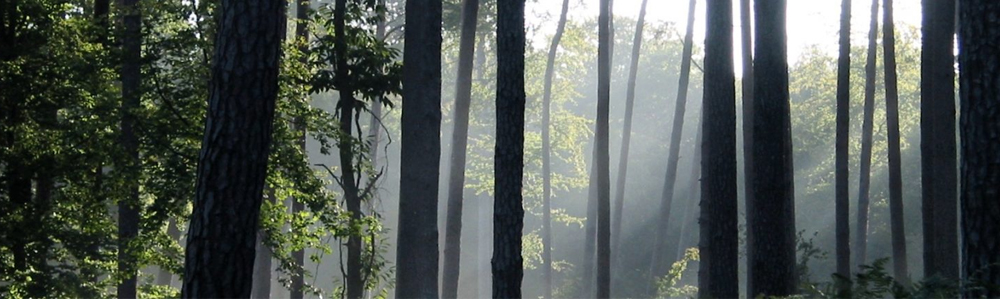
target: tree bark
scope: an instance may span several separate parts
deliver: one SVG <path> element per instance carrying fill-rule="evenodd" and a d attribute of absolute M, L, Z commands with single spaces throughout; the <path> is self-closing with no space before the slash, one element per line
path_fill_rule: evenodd
<path fill-rule="evenodd" d="M 752 227 L 754 243 L 748 250 L 749 276 L 753 282 L 749 286 L 750 296 L 789 296 L 797 291 L 795 243 L 795 226 L 793 172 L 788 77 L 786 29 L 786 2 L 782 0 L 759 1 L 755 2 L 755 37 L 754 138 L 753 142 L 754 158 L 754 198 L 767 200 L 754 200 L 754 209 L 748 212 L 748 226 Z"/>
<path fill-rule="evenodd" d="M 842 279 L 836 280 L 839 297 L 849 297 L 850 285 L 845 279 L 851 279 L 850 248 L 849 197 L 849 163 L 850 111 L 850 83 L 851 61 L 850 57 L 851 45 L 850 41 L 851 27 L 851 0 L 841 0 L 840 30 L 837 84 L 836 98 L 837 104 L 836 120 L 835 195 L 835 210 L 836 226 L 835 230 L 836 246 L 836 272 Z"/>
<path fill-rule="evenodd" d="M 130 247 L 130 242 L 138 236 L 140 216 L 139 183 L 138 174 L 141 170 L 141 163 L 139 159 L 139 142 L 135 127 L 137 122 L 136 111 L 140 106 L 141 92 L 141 71 L 140 66 L 142 38 L 141 25 L 141 17 L 137 0 L 122 0 L 124 14 L 122 23 L 124 27 L 122 39 L 122 63 L 120 76 L 122 85 L 122 97 L 121 144 L 125 153 L 121 167 L 129 175 L 126 179 L 127 191 L 127 197 L 119 200 L 118 205 L 118 272 L 127 273 L 117 287 L 117 298 L 137 298 L 137 287 L 136 276 L 138 272 L 138 266 Z"/>
<path fill-rule="evenodd" d="M 923 247 L 924 277 L 931 277 L 936 275 L 947 280 L 959 281 L 958 224 L 958 189 L 955 91 L 954 40 L 956 18 L 952 11 L 956 6 L 956 0 L 939 0 L 935 1 L 922 1 L 923 20 L 921 50 L 921 140 Z"/>
<path fill-rule="evenodd" d="M 187 239 L 184 282 L 182 298 L 249 297 L 251 292 L 253 264 L 261 201 L 267 170 L 268 155 L 272 136 L 274 112 L 278 88 L 279 59 L 281 55 L 280 44 L 285 31 L 285 2 L 276 0 L 253 0 L 245 1 L 223 0 L 218 9 L 219 19 L 212 70 L 205 135 L 198 165 L 196 195 Z"/>
<path fill-rule="evenodd" d="M 878 0 L 872 0 L 868 42 L 867 60 L 865 68 L 866 75 L 864 107 L 864 112 L 862 144 L 862 150 L 860 162 L 860 176 L 856 233 L 855 250 L 857 265 L 862 265 L 866 262 L 868 219 L 870 201 L 869 196 L 871 167 L 872 144 L 876 71 L 876 50 L 877 44 L 876 40 L 878 29 Z"/>
<path fill-rule="evenodd" d="M 440 149 L 441 95 L 441 44 L 442 2 L 438 0 L 406 1 L 406 23 L 404 52 L 401 162 L 398 247 L 397 256 L 398 265 L 396 277 L 397 281 L 396 298 L 437 298 L 438 294 L 438 235 L 437 222 Z"/>
<path fill-rule="evenodd" d="M 883 42 L 885 62 L 884 70 L 885 74 L 886 110 L 888 133 L 889 190 L 890 226 L 892 237 L 892 243 L 894 274 L 896 281 L 905 285 L 909 284 L 908 275 L 906 245 L 903 211 L 899 123 L 898 98 L 893 17 L 892 0 L 883 0 Z"/>
<path fill-rule="evenodd" d="M 667 167 L 657 224 L 655 230 L 653 253 L 650 271 L 654 279 L 666 275 L 670 266 L 666 256 L 667 250 L 666 241 L 677 174 L 677 167 L 679 160 L 679 150 L 683 130 L 685 110 L 686 106 L 691 64 L 691 57 L 693 45 L 693 28 L 694 24 L 696 0 L 689 0 L 687 24 L 682 54 L 682 60 L 672 128 Z"/>
<path fill-rule="evenodd" d="M 972 282 L 963 286 L 963 297 L 1000 297 L 1000 259 L 1000 202 L 1000 124 L 997 120 L 1000 111 L 1000 40 L 1000 2 L 985 0 L 960 1 L 959 53 L 961 112 L 961 194 L 963 278 Z"/>
<path fill-rule="evenodd" d="M 626 94 L 626 101 L 625 114 L 622 135 L 623 133 L 619 162 L 614 207 L 614 215 L 612 218 L 612 250 L 616 259 L 620 252 L 623 210 L 625 197 L 625 188 L 627 176 L 629 151 L 630 151 L 631 130 L 632 126 L 637 72 L 641 50 L 643 31 L 645 20 L 647 0 L 643 0 L 641 4 L 634 35 Z"/>
<path fill-rule="evenodd" d="M 543 251 L 542 255 L 543 263 L 543 298 L 552 298 L 552 270 L 551 249 L 552 245 L 551 222 L 551 141 L 550 137 L 551 123 L 551 107 L 552 83 L 555 70 L 555 60 L 558 47 L 565 29 L 569 4 L 569 0 L 563 0 L 559 21 L 549 49 L 544 79 L 544 87 L 542 121 L 542 145 L 543 189 L 543 212 L 542 227 Z"/>
<path fill-rule="evenodd" d="M 732 270 L 738 268 L 738 207 L 737 194 L 735 80 L 733 69 L 733 39 L 732 0 L 709 0 L 707 6 L 706 45 L 702 131 L 704 135 L 701 165 L 703 176 L 701 181 L 702 209 L 708 211 L 701 220 L 702 226 L 700 273 L 699 278 L 699 296 L 703 298 L 739 298 L 739 285 L 738 272 Z"/>
<path fill-rule="evenodd" d="M 609 145 L 609 120 L 611 65 L 611 25 L 612 13 L 609 0 L 602 0 L 599 18 L 598 61 L 598 97 L 596 123 L 597 183 L 598 200 L 597 251 L 597 265 L 596 298 L 610 298 L 610 257 L 611 253 L 610 242 L 610 196 Z"/>
<path fill-rule="evenodd" d="M 497 54 L 496 141 L 494 169 L 495 189 L 494 218 L 494 246 L 492 264 L 493 298 L 520 298 L 523 273 L 523 261 L 521 256 L 523 220 L 522 194 L 525 93 L 524 84 L 524 63 L 525 43 L 524 20 L 524 0 L 512 0 L 497 2 Z"/>
<path fill-rule="evenodd" d="M 474 62 L 477 20 L 479 5 L 479 0 L 462 0 L 462 24 L 460 41 L 459 58 L 454 114 L 454 127 L 452 135 L 452 148 L 449 175 L 447 216 L 444 255 L 444 269 L 442 287 L 442 298 L 457 298 L 460 269 L 463 198 L 465 183 L 465 173 L 470 111 L 473 66 Z"/>

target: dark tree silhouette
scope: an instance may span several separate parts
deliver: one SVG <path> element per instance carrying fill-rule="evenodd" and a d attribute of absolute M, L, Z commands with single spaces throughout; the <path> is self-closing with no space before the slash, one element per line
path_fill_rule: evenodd
<path fill-rule="evenodd" d="M 139 154 L 139 139 L 136 133 L 136 126 L 137 118 L 134 111 L 140 107 L 141 91 L 141 54 L 142 40 L 141 17 L 137 0 L 123 0 L 121 4 L 124 12 L 122 23 L 124 27 L 122 34 L 122 62 L 120 72 L 122 99 L 121 109 L 122 113 L 120 142 L 126 156 L 121 158 L 119 167 L 131 174 L 137 174 L 141 166 Z M 138 175 L 131 175 L 126 179 L 127 197 L 118 200 L 118 271 L 126 274 L 117 287 L 117 298 L 137 298 L 137 284 L 136 277 L 138 270 L 136 263 L 136 259 L 130 250 L 130 242 L 138 236 L 140 216 L 139 183 Z M 51 182 L 45 183 L 39 182 L 39 186 L 51 186 Z"/>
<path fill-rule="evenodd" d="M 555 70 L 555 60 L 559 44 L 565 29 L 569 5 L 569 0 L 563 0 L 559 21 L 549 49 L 544 78 L 544 87 L 542 121 L 542 151 L 543 183 L 543 213 L 542 234 L 543 250 L 542 254 L 543 264 L 543 278 L 544 298 L 552 298 L 552 270 L 551 249 L 552 245 L 551 222 L 551 140 L 550 136 L 551 126 L 551 105 L 552 83 Z"/>
<path fill-rule="evenodd" d="M 886 115 L 887 119 L 888 133 L 889 189 L 890 223 L 892 238 L 892 245 L 894 272 L 895 279 L 904 284 L 908 284 L 907 256 L 903 215 L 902 183 L 900 146 L 898 96 L 896 66 L 892 0 L 883 0 L 883 42 L 885 62 L 885 69 Z"/>
<path fill-rule="evenodd" d="M 218 22 L 205 133 L 198 165 L 196 195 L 187 238 L 184 282 L 182 298 L 226 298 L 250 296 L 257 229 L 267 166 L 278 86 L 278 65 L 281 54 L 280 44 L 285 31 L 285 2 L 276 0 L 224 0 L 218 7 Z M 243 51 L 252 45 L 255 51 Z"/>
<path fill-rule="evenodd" d="M 757 0 L 755 4 L 755 27 L 754 96 L 754 138 L 753 142 L 754 158 L 754 209 L 747 212 L 747 222 L 754 239 L 752 246 L 748 247 L 749 293 L 753 298 L 760 295 L 773 296 L 788 296 L 794 294 L 797 288 L 795 244 L 795 227 L 792 149 L 790 127 L 787 54 L 786 27 L 786 2 L 782 0 Z"/>
<path fill-rule="evenodd" d="M 691 57 L 693 45 L 693 28 L 694 24 L 696 0 L 689 0 L 687 24 L 682 53 L 682 60 L 672 126 L 665 180 L 660 205 L 660 212 L 656 223 L 654 239 L 653 254 L 650 265 L 653 278 L 661 277 L 667 274 L 670 263 L 667 256 L 667 234 L 677 174 L 677 166 L 679 162 L 679 153 L 681 137 L 683 131 L 685 110 L 686 106 L 691 64 Z"/>
<path fill-rule="evenodd" d="M 840 30 L 836 102 L 837 108 L 836 116 L 835 173 L 836 262 L 837 274 L 844 278 L 850 278 L 851 269 L 850 258 L 849 187 L 849 152 L 850 96 L 850 55 L 851 45 L 850 41 L 851 25 L 851 0 L 841 0 Z M 843 283 L 847 280 L 837 279 L 839 296 L 843 297 L 848 296 L 849 284 Z"/>
<path fill-rule="evenodd" d="M 963 278 L 972 282 L 964 286 L 963 297 L 1000 297 L 1000 253 L 1000 208 L 1000 121 L 996 120 L 1000 112 L 1000 29 L 1000 2 L 989 0 L 969 0 L 960 2 L 959 37 L 961 161 L 961 194 Z"/>
<path fill-rule="evenodd" d="M 494 246 L 492 262 L 493 290 L 492 294 L 494 298 L 520 298 L 523 273 L 523 260 L 521 255 L 523 220 L 524 216 L 522 190 L 524 138 L 524 113 L 525 105 L 524 72 L 525 36 L 524 27 L 524 0 L 509 0 L 497 2 L 497 51 L 496 140 L 494 166 L 495 191 L 494 210 Z"/>
<path fill-rule="evenodd" d="M 441 94 L 441 44 L 442 2 L 438 0 L 406 1 L 406 21 L 403 74 L 403 94 L 401 162 L 398 246 L 397 255 L 396 298 L 438 298 L 438 235 L 437 220 L 440 148 Z"/>
<path fill-rule="evenodd" d="M 861 265 L 865 264 L 867 257 L 867 238 L 870 197 L 869 199 L 870 186 L 874 106 L 874 100 L 876 84 L 876 59 L 878 27 L 878 0 L 872 0 L 868 41 L 867 56 L 865 70 L 866 76 L 864 94 L 864 116 L 862 130 L 862 148 L 860 164 L 858 205 L 855 248 L 856 264 Z"/>
<path fill-rule="evenodd" d="M 479 0 L 462 0 L 462 20 L 459 55 L 459 59 L 454 113 L 454 128 L 452 134 L 448 190 L 448 194 L 442 289 L 442 298 L 457 298 L 458 285 L 460 270 L 462 220 L 465 177 L 466 155 L 468 139 L 470 105 L 471 101 L 472 75 L 475 51 L 476 31 L 479 4 Z"/>
<path fill-rule="evenodd" d="M 699 296 L 703 298 L 739 298 L 739 285 L 738 272 L 732 270 L 738 268 L 738 220 L 736 144 L 735 80 L 733 70 L 733 37 L 732 0 L 708 0 L 707 7 L 705 57 L 704 63 L 705 67 L 702 128 L 703 140 L 701 166 L 702 173 L 701 186 L 701 208 L 706 211 L 701 220 L 701 257 L 699 273 Z"/>
<path fill-rule="evenodd" d="M 922 1 L 923 24 L 921 28 L 922 37 L 921 48 L 921 99 L 920 104 L 921 118 L 922 211 L 923 223 L 923 247 L 924 277 L 931 277 L 935 275 L 952 280 L 959 280 L 958 228 L 958 191 L 955 89 L 955 66 L 954 45 L 956 0 L 937 0 L 933 1 Z"/>
<path fill-rule="evenodd" d="M 610 196 L 609 145 L 609 122 L 611 63 L 611 6 L 608 0 L 602 0 L 598 22 L 598 97 L 596 123 L 596 150 L 598 214 L 597 237 L 597 265 L 596 298 L 610 298 Z"/>

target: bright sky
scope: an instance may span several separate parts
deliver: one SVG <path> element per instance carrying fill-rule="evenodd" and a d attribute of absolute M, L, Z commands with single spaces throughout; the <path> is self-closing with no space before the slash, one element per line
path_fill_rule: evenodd
<path fill-rule="evenodd" d="M 788 50 L 790 64 L 794 64 L 803 53 L 811 46 L 818 46 L 821 50 L 836 56 L 838 37 L 841 0 L 787 0 Z M 688 0 L 649 0 L 647 10 L 647 20 L 672 22 L 679 25 L 680 31 L 686 22 Z M 852 1 L 852 45 L 866 45 L 870 15 L 871 1 Z M 897 28 L 904 25 L 919 27 L 921 22 L 920 9 L 920 0 L 896 0 L 894 4 L 894 17 Z M 526 4 L 529 23 L 531 16 L 549 14 L 554 16 L 549 23 L 554 23 L 558 16 L 562 0 L 540 0 Z M 597 0 L 570 0 L 570 20 L 598 16 Z M 613 9 L 616 16 L 637 18 L 642 0 L 614 0 Z M 697 0 L 694 41 L 702 44 L 705 37 L 705 0 Z M 739 0 L 733 0 L 734 6 L 735 41 L 734 47 L 737 71 L 737 77 L 741 72 L 741 47 L 739 43 Z M 550 36 L 554 30 L 555 24 L 543 24 L 542 31 L 546 36 Z M 617 24 L 614 26 L 635 26 L 635 24 Z M 881 27 L 881 7 L 879 19 Z"/>

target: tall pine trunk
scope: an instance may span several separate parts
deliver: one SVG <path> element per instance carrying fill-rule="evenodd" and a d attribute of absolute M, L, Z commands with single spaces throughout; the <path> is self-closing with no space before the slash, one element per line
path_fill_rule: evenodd
<path fill-rule="evenodd" d="M 835 148 L 836 152 L 835 161 L 835 211 L 836 225 L 835 229 L 836 247 L 836 274 L 842 278 L 835 281 L 838 285 L 838 296 L 843 297 L 848 296 L 850 288 L 846 280 L 851 277 L 850 251 L 849 194 L 849 174 L 850 100 L 850 57 L 851 45 L 850 41 L 851 27 L 851 0 L 842 0 L 840 21 L 838 69 L 836 99 L 836 139 Z"/>
<path fill-rule="evenodd" d="M 558 47 L 565 29 L 569 4 L 569 0 L 563 0 L 559 21 L 549 49 L 544 78 L 544 87 L 542 121 L 542 150 L 543 184 L 543 205 L 542 234 L 543 250 L 542 254 L 543 266 L 543 278 L 544 298 L 552 298 L 552 266 L 551 249 L 552 245 L 551 222 L 551 140 L 550 136 L 551 126 L 551 101 L 553 78 L 555 70 L 555 60 Z"/>
<path fill-rule="evenodd" d="M 398 246 L 397 255 L 396 298 L 435 298 L 439 296 L 438 287 L 438 201 L 440 148 L 441 94 L 441 44 L 442 2 L 438 0 L 406 1 L 406 9 L 404 42 L 402 129 Z"/>
<path fill-rule="evenodd" d="M 892 0 L 883 0 L 883 43 L 885 62 L 884 70 L 885 74 L 886 112 L 888 132 L 889 196 L 890 218 L 894 272 L 895 279 L 904 284 L 908 284 L 908 276 L 906 246 L 903 211 L 900 144 L 899 123 L 898 96 L 895 51 L 895 47 Z"/>
<path fill-rule="evenodd" d="M 655 229 L 653 252 L 650 271 L 654 280 L 667 274 L 670 266 L 667 257 L 667 234 L 677 174 L 677 167 L 679 160 L 680 143 L 682 135 L 690 74 L 693 43 L 693 34 L 696 0 L 690 0 L 688 9 L 687 24 L 682 53 L 682 60 L 674 112 L 665 179 L 661 201 L 660 211 Z"/>
<path fill-rule="evenodd" d="M 922 1 L 923 25 L 921 29 L 921 99 L 920 104 L 921 126 L 922 206 L 924 277 L 936 276 L 953 281 L 959 280 L 958 225 L 958 189 L 955 89 L 955 58 L 954 54 L 955 16 L 953 12 L 956 6 L 956 0 Z"/>
<path fill-rule="evenodd" d="M 855 247 L 856 265 L 864 265 L 867 257 L 867 238 L 870 197 L 869 199 L 870 185 L 873 127 L 875 86 L 876 76 L 876 54 L 878 27 L 878 0 L 872 0 L 868 41 L 867 59 L 865 69 L 866 77 L 864 95 L 864 117 L 862 131 L 862 149 L 859 174 L 860 178 L 858 201 L 858 206 Z"/>
<path fill-rule="evenodd" d="M 708 0 L 707 4 L 705 68 L 702 131 L 704 135 L 702 150 L 701 209 L 708 211 L 701 220 L 701 257 L 699 275 L 699 296 L 705 298 L 738 298 L 739 292 L 738 265 L 738 219 L 736 145 L 735 79 L 733 71 L 733 37 L 732 0 Z"/>
<path fill-rule="evenodd" d="M 745 211 L 753 211 L 753 183 L 754 179 L 753 162 L 753 107 L 754 87 L 752 25 L 751 0 L 740 0 L 740 11 L 742 74 L 741 86 L 742 114 L 743 161 L 744 187 L 744 205 Z M 745 245 L 748 249 L 753 243 L 751 227 L 746 226 Z M 747 275 L 747 287 L 750 283 L 750 277 Z M 749 264 L 747 264 L 746 273 L 750 272 Z"/>
<path fill-rule="evenodd" d="M 747 212 L 749 229 L 753 235 L 754 243 L 748 249 L 749 277 L 751 282 L 748 287 L 750 296 L 789 296 L 797 291 L 795 243 L 795 220 L 792 152 L 788 82 L 786 27 L 786 2 L 782 0 L 757 0 L 755 4 L 755 27 L 754 98 L 754 138 L 753 142 L 754 160 L 754 197 L 753 210 Z"/>
<path fill-rule="evenodd" d="M 609 145 L 609 121 L 611 62 L 611 23 L 612 14 L 609 0 L 602 0 L 598 22 L 598 97 L 596 123 L 596 151 L 598 212 L 597 239 L 597 265 L 596 298 L 610 298 L 610 257 L 611 253 L 610 242 L 610 196 Z"/>
<path fill-rule="evenodd" d="M 960 2 L 959 54 L 961 111 L 961 194 L 963 278 L 973 282 L 964 286 L 963 297 L 1000 297 L 1000 259 L 1000 203 L 1000 124 L 997 120 L 1000 111 L 1000 29 L 1000 2 L 989 0 L 969 0 Z"/>
<path fill-rule="evenodd" d="M 462 24 L 460 41 L 459 58 L 454 114 L 454 126 L 451 143 L 452 147 L 449 175 L 446 228 L 442 290 L 442 298 L 457 298 L 460 269 L 463 198 L 465 179 L 466 154 L 468 141 L 469 115 L 471 99 L 472 77 L 475 49 L 476 30 L 479 4 L 479 0 L 462 0 Z"/>
<path fill-rule="evenodd" d="M 251 292 L 253 265 L 261 202 L 267 171 L 268 156 L 272 135 L 275 106 L 278 90 L 280 46 L 285 27 L 285 2 L 276 0 L 223 0 L 218 8 L 219 19 L 212 70 L 205 135 L 198 165 L 196 195 L 187 238 L 184 282 L 182 298 L 210 298 L 249 297 Z M 254 44 L 254 51 L 240 51 Z"/>
<path fill-rule="evenodd" d="M 494 168 L 494 246 L 492 262 L 493 291 L 491 295 L 495 298 L 521 298 L 521 282 L 523 275 L 523 260 L 521 255 L 523 220 L 524 215 L 522 191 L 524 140 L 524 121 L 525 99 L 524 72 L 525 36 L 524 25 L 524 0 L 509 0 L 497 2 L 497 84 L 496 107 L 496 138 Z"/>
<path fill-rule="evenodd" d="M 117 298 L 137 298 L 137 284 L 136 277 L 138 270 L 135 257 L 131 251 L 129 243 L 138 236 L 140 216 L 139 186 L 138 173 L 141 167 L 139 157 L 139 141 L 136 132 L 136 124 L 137 118 L 135 114 L 140 105 L 141 93 L 141 71 L 140 66 L 142 37 L 141 22 L 141 17 L 137 0 L 123 0 L 122 5 L 124 29 L 122 43 L 122 65 L 121 69 L 122 97 L 121 144 L 125 153 L 120 165 L 127 175 L 126 182 L 127 186 L 126 197 L 119 200 L 118 205 L 118 271 L 125 274 L 123 280 L 117 285 Z"/>
<path fill-rule="evenodd" d="M 623 134 L 619 160 L 618 173 L 615 192 L 614 215 L 612 218 L 612 251 L 617 259 L 620 253 L 621 236 L 623 219 L 623 212 L 630 146 L 636 84 L 637 78 L 637 73 L 641 49 L 646 10 L 647 0 L 643 0 L 641 4 L 634 35 L 626 94 L 626 103 L 624 121 L 622 134 Z"/>

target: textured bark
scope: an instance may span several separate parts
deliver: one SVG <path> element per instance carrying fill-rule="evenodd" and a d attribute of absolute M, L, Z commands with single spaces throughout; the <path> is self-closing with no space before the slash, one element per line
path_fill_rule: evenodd
<path fill-rule="evenodd" d="M 291 284 L 289 290 L 289 297 L 293 299 L 299 299 L 304 298 L 305 276 L 305 251 L 302 249 L 291 253 L 293 262 L 294 274 L 291 278 Z M 310 5 L 308 0 L 296 0 L 296 20 L 297 20 L 295 32 L 297 40 L 302 43 L 299 49 L 302 53 L 308 53 L 309 30 L 308 21 L 309 19 Z M 308 157 L 306 145 L 306 126 L 301 119 L 294 119 L 296 127 L 301 135 L 298 141 L 300 150 Z M 292 215 L 305 211 L 305 204 L 296 198 L 292 198 L 291 209 Z M 307 63 L 307 58 L 303 57 L 302 63 Z"/>
<path fill-rule="evenodd" d="M 750 296 L 789 296 L 797 291 L 795 243 L 795 226 L 793 172 L 788 79 L 786 28 L 786 2 L 782 0 L 759 1 L 755 2 L 755 37 L 754 140 L 754 209 L 748 212 L 748 226 L 752 227 L 754 243 L 748 250 L 749 275 L 752 281 L 748 288 Z"/>
<path fill-rule="evenodd" d="M 611 24 L 612 14 L 609 0 L 602 0 L 598 23 L 598 97 L 596 123 L 596 135 L 597 197 L 598 222 L 597 229 L 597 265 L 596 298 L 610 298 L 610 230 L 610 201 L 609 138 L 609 120 L 611 65 Z"/>
<path fill-rule="evenodd" d="M 754 83 L 753 60 L 752 20 L 750 0 L 740 0 L 741 43 L 742 51 L 742 80 L 741 85 L 742 107 L 742 124 L 744 176 L 744 199 L 745 211 L 753 211 L 753 192 L 754 172 L 753 167 L 753 111 Z M 753 242 L 751 227 L 746 226 L 745 246 L 749 248 Z M 747 289 L 749 293 L 750 277 L 746 275 L 747 283 Z M 748 274 L 750 270 L 749 263 L 745 266 Z"/>
<path fill-rule="evenodd" d="M 137 286 L 136 277 L 138 269 L 129 244 L 139 233 L 140 210 L 138 173 L 141 166 L 139 158 L 139 142 L 135 127 L 137 118 L 134 110 L 139 109 L 141 96 L 141 72 L 140 65 L 142 37 L 141 26 L 141 18 L 138 4 L 138 0 L 122 0 L 124 14 L 122 23 L 124 27 L 122 39 L 122 64 L 120 72 L 122 97 L 121 144 L 125 153 L 121 163 L 122 168 L 128 175 L 126 179 L 127 196 L 118 202 L 118 272 L 127 273 L 124 278 L 117 286 L 117 298 L 137 298 Z"/>
<path fill-rule="evenodd" d="M 552 83 L 555 70 L 555 60 L 558 47 L 564 32 L 570 0 L 563 0 L 559 21 L 549 49 L 544 78 L 544 87 L 542 121 L 542 150 L 543 184 L 543 212 L 542 227 L 543 250 L 542 254 L 543 266 L 543 298 L 552 298 L 552 270 L 551 249 L 552 245 L 551 222 L 551 141 L 550 137 L 551 123 L 551 105 Z"/>
<path fill-rule="evenodd" d="M 898 95 L 895 52 L 895 47 L 892 0 L 883 0 L 883 42 L 885 62 L 885 69 L 886 115 L 887 119 L 888 137 L 889 189 L 890 225 L 892 237 L 892 244 L 894 275 L 897 281 L 907 285 L 908 279 L 907 259 L 903 210 L 901 165 L 899 123 Z"/>
<path fill-rule="evenodd" d="M 921 52 L 921 126 L 922 206 L 924 277 L 938 276 L 956 282 L 959 278 L 958 227 L 958 191 L 955 89 L 955 59 L 954 55 L 955 15 L 952 11 L 956 6 L 956 0 L 922 1 L 923 18 Z"/>
<path fill-rule="evenodd" d="M 224 0 L 218 8 L 219 20 L 212 70 L 205 134 L 198 165 L 196 195 L 187 238 L 184 282 L 182 298 L 216 298 L 249 297 L 251 292 L 253 265 L 261 201 L 267 170 L 268 155 L 272 136 L 281 41 L 285 31 L 285 2 L 276 0 Z"/>
<path fill-rule="evenodd" d="M 523 222 L 522 191 L 524 139 L 524 116 L 525 104 L 524 71 L 525 38 L 524 25 L 524 0 L 511 0 L 497 2 L 497 55 L 496 138 L 494 169 L 495 190 L 494 215 L 494 246 L 492 262 L 493 289 L 492 296 L 496 298 L 520 298 L 523 273 L 523 260 L 521 255 Z"/>
<path fill-rule="evenodd" d="M 628 165 L 628 160 L 630 148 L 631 133 L 634 105 L 636 80 L 642 42 L 643 31 L 645 20 L 647 0 L 643 0 L 641 4 L 634 35 L 626 94 L 626 103 L 624 121 L 622 135 L 623 133 L 619 162 L 615 193 L 614 212 L 612 219 L 612 251 L 616 259 L 620 251 L 620 247 L 623 217 L 623 212 Z"/>
<path fill-rule="evenodd" d="M 654 278 L 666 275 L 671 265 L 666 256 L 667 252 L 666 240 L 677 174 L 677 167 L 679 160 L 679 150 L 683 130 L 685 110 L 686 106 L 691 64 L 691 57 L 693 45 L 693 28 L 694 24 L 696 0 L 689 0 L 687 26 L 682 53 L 682 61 L 675 107 L 669 148 L 667 168 L 661 201 L 660 211 L 655 229 L 653 253 L 650 272 Z"/>
<path fill-rule="evenodd" d="M 870 184 L 873 126 L 875 85 L 876 77 L 876 54 L 878 27 L 878 0 L 872 0 L 868 41 L 867 59 L 865 69 L 866 77 L 864 95 L 864 117 L 862 131 L 862 149 L 860 164 L 858 205 L 855 247 L 856 265 L 864 265 L 867 257 L 867 238 L 870 198 L 869 199 Z"/>
<path fill-rule="evenodd" d="M 406 21 L 403 76 L 402 132 L 398 246 L 397 253 L 396 298 L 435 298 L 439 296 L 438 230 L 437 223 L 440 150 L 441 95 L 441 42 L 442 2 L 438 0 L 406 1 Z"/>
<path fill-rule="evenodd" d="M 849 196 L 849 162 L 850 86 L 850 61 L 851 0 L 841 0 L 840 30 L 836 102 L 837 108 L 836 116 L 835 171 L 835 211 L 836 225 L 835 229 L 836 247 L 836 274 L 844 278 L 851 278 L 850 249 Z M 842 280 L 836 280 L 838 284 L 838 296 L 847 297 L 851 288 Z"/>
<path fill-rule="evenodd" d="M 737 191 L 735 82 L 733 70 L 733 39 L 732 0 L 708 0 L 706 9 L 707 15 L 702 132 L 704 136 L 701 161 L 702 177 L 701 181 L 702 209 L 708 212 L 703 214 L 700 247 L 701 257 L 699 275 L 699 298 L 739 298 L 739 283 L 738 272 L 732 270 L 738 268 L 738 208 Z"/>
<path fill-rule="evenodd" d="M 989 0 L 969 0 L 960 3 L 959 53 L 961 112 L 960 126 L 961 136 L 961 190 L 962 270 L 965 278 L 973 282 L 963 287 L 963 297 L 1000 297 L 1000 254 L 1000 199 L 1000 123 L 996 120 L 1000 112 L 1000 2 Z"/>
<path fill-rule="evenodd" d="M 460 269 L 462 221 L 463 207 L 463 195 L 465 188 L 465 173 L 470 111 L 473 66 L 474 62 L 476 33 L 479 4 L 479 0 L 462 0 L 462 23 L 459 54 L 459 60 L 454 111 L 454 127 L 451 140 L 452 148 L 450 160 L 445 244 L 442 289 L 442 298 L 457 298 Z"/>

